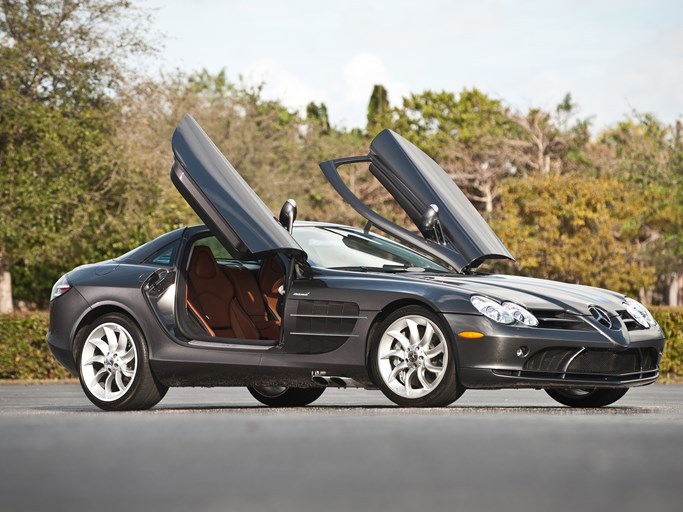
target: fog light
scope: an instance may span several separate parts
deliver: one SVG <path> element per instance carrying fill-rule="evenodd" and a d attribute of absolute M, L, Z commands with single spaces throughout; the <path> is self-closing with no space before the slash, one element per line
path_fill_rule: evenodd
<path fill-rule="evenodd" d="M 527 356 L 529 352 L 529 351 L 528 347 L 524 346 L 517 348 L 516 355 L 519 357 L 523 358 Z"/>

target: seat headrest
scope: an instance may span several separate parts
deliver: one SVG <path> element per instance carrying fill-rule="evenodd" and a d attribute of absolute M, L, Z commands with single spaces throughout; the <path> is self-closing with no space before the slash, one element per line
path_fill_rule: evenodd
<path fill-rule="evenodd" d="M 199 278 L 206 279 L 210 279 L 215 277 L 217 272 L 217 265 L 211 249 L 205 246 L 195 246 L 190 263 L 190 272 Z"/>
<path fill-rule="evenodd" d="M 277 258 L 273 256 L 270 256 L 263 260 L 259 275 L 259 284 L 262 289 L 269 289 L 272 285 L 273 281 L 281 280 L 284 273 L 281 264 Z"/>

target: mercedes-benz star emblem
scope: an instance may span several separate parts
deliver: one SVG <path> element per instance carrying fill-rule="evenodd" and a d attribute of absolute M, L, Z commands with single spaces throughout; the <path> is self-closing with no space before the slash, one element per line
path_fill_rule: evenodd
<path fill-rule="evenodd" d="M 608 328 L 612 329 L 612 320 L 607 311 L 597 306 L 589 306 L 589 311 L 596 320 L 602 325 Z"/>

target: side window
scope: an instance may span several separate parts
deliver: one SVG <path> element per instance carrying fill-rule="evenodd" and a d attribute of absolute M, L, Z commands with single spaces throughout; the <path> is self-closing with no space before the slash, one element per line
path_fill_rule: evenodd
<path fill-rule="evenodd" d="M 209 248 L 218 264 L 227 267 L 246 268 L 257 272 L 261 265 L 261 260 L 239 260 L 233 255 L 220 243 L 216 237 L 212 236 L 209 236 L 195 241 L 193 244 L 193 248 L 204 246 Z"/>
<path fill-rule="evenodd" d="M 164 266 L 172 266 L 174 262 L 176 253 L 179 244 L 178 240 L 166 246 L 155 253 L 146 260 L 145 259 L 145 263 Z"/>
<path fill-rule="evenodd" d="M 218 241 L 216 237 L 210 236 L 199 240 L 194 243 L 194 247 L 200 246 L 204 246 L 209 247 L 213 254 L 215 259 L 219 261 L 228 261 L 235 260 L 234 256 L 230 254 L 226 248 Z"/>

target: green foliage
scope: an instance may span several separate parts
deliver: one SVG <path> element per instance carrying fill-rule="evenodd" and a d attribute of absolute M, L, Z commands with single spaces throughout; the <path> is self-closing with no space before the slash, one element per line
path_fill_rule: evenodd
<path fill-rule="evenodd" d="M 70 374 L 59 365 L 50 352 L 46 339 L 46 335 L 48 328 L 48 312 L 35 312 L 33 313 L 18 313 L 11 315 L 0 315 L 0 379 L 18 380 L 25 379 L 60 379 L 69 378 Z"/>
<path fill-rule="evenodd" d="M 388 93 L 385 87 L 380 84 L 376 84 L 373 88 L 370 98 L 367 110 L 367 121 L 366 130 L 369 136 L 373 137 L 382 130 L 392 126 L 392 114 L 388 97 Z"/>
<path fill-rule="evenodd" d="M 41 274 L 55 278 L 64 268 L 105 255 L 107 251 L 99 242 L 106 239 L 111 214 L 125 207 L 125 189 L 117 179 L 125 166 L 118 161 L 114 138 L 121 105 L 116 96 L 129 81 L 125 62 L 128 56 L 149 49 L 141 35 L 139 13 L 125 0 L 87 0 L 80 2 L 48 0 L 37 1 L 0 2 L 0 156 L 0 272 L 18 266 L 25 270 L 41 267 Z M 45 296 L 50 282 L 41 282 L 34 286 L 24 280 L 25 292 Z"/>
<path fill-rule="evenodd" d="M 683 377 L 683 308 L 653 307 L 652 314 L 660 325 L 665 334 L 667 339 L 663 356 L 660 365 L 660 371 L 662 375 L 662 381 L 674 380 Z"/>
<path fill-rule="evenodd" d="M 477 143 L 481 138 L 500 137 L 520 131 L 510 117 L 508 111 L 499 100 L 493 99 L 474 87 L 472 90 L 465 89 L 457 96 L 451 92 L 443 91 L 439 92 L 427 91 L 420 94 L 413 94 L 403 100 L 403 107 L 397 110 L 396 130 L 434 158 L 439 159 L 447 148 L 456 140 L 468 147 Z"/>
<path fill-rule="evenodd" d="M 599 140 L 609 151 L 603 171 L 617 177 L 638 193 L 641 197 L 640 201 L 650 206 L 641 216 L 633 218 L 632 222 L 638 223 L 647 236 L 643 238 L 644 254 L 649 264 L 653 265 L 660 276 L 660 285 L 667 285 L 673 274 L 675 280 L 683 273 L 683 144 L 681 122 L 669 127 L 663 124 L 650 114 L 634 113 L 633 117 L 621 122 L 601 135 Z"/>
<path fill-rule="evenodd" d="M 307 106 L 306 111 L 306 119 L 319 123 L 322 134 L 328 134 L 331 128 L 327 108 L 324 103 L 317 104 L 311 101 Z"/>
<path fill-rule="evenodd" d="M 543 177 L 530 177 L 524 180 L 510 179 L 504 184 L 499 207 L 492 225 L 517 260 L 518 269 L 522 274 L 573 283 L 579 283 L 616 290 L 637 297 L 641 288 L 651 287 L 654 282 L 654 269 L 643 264 L 635 258 L 634 247 L 639 235 L 637 228 L 629 226 L 630 219 L 639 215 L 646 206 L 634 200 L 632 192 L 622 183 L 614 179 L 591 179 L 551 175 Z"/>

